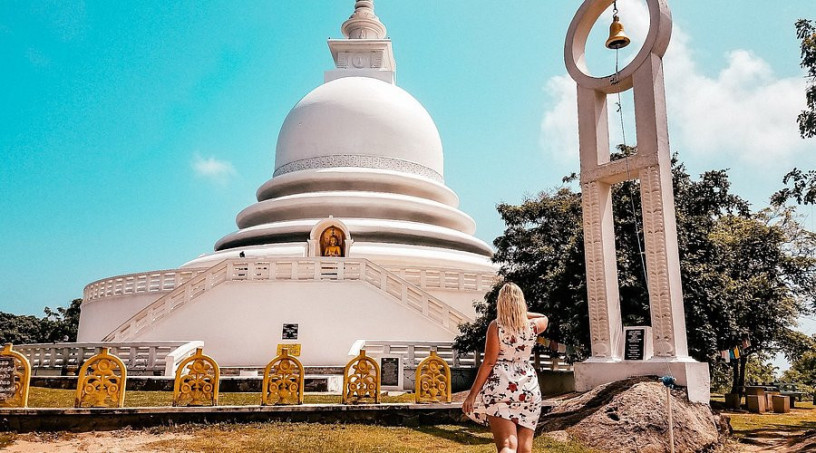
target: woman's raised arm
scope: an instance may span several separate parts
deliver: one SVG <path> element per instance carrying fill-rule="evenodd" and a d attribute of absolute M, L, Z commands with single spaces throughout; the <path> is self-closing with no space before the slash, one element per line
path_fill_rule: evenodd
<path fill-rule="evenodd" d="M 537 334 L 541 334 L 547 329 L 549 321 L 547 316 L 539 313 L 533 312 L 528 312 L 527 317 L 535 323 L 536 329 Z"/>

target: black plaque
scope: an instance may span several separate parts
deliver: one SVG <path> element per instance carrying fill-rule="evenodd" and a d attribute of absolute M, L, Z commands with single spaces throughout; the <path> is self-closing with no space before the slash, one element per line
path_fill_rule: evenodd
<path fill-rule="evenodd" d="M 644 360 L 644 340 L 645 329 L 629 329 L 625 331 L 625 360 Z"/>
<path fill-rule="evenodd" d="M 283 324 L 282 335 L 282 340 L 298 340 L 298 324 Z"/>
<path fill-rule="evenodd" d="M 397 357 L 383 357 L 381 360 L 381 385 L 386 386 L 399 386 L 400 359 Z"/>
<path fill-rule="evenodd" d="M 6 401 L 14 397 L 15 393 L 14 374 L 16 368 L 15 361 L 13 357 L 4 356 L 0 358 L 0 401 Z"/>

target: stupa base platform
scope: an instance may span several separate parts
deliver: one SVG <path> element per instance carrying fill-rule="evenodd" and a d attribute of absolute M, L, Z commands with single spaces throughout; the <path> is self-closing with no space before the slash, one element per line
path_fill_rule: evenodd
<path fill-rule="evenodd" d="M 689 400 L 696 403 L 709 404 L 710 398 L 710 381 L 708 364 L 688 359 L 662 359 L 654 358 L 646 361 L 610 361 L 590 359 L 584 362 L 574 364 L 575 390 L 579 392 L 588 391 L 600 385 L 637 376 L 655 376 L 660 377 L 671 374 L 675 378 L 678 385 L 686 387 Z"/>

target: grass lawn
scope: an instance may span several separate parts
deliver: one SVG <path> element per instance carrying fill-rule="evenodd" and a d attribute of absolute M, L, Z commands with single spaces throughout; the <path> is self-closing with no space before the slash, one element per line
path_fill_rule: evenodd
<path fill-rule="evenodd" d="M 812 402 L 804 403 L 796 403 L 796 408 L 792 408 L 790 413 L 784 414 L 769 413 L 761 414 L 724 412 L 731 417 L 731 425 L 736 436 L 742 436 L 760 430 L 799 431 L 816 430 L 816 409 Z"/>
<path fill-rule="evenodd" d="M 168 440 L 154 442 L 148 445 L 158 450 L 171 451 L 219 452 L 224 451 L 278 451 L 335 453 L 358 452 L 392 452 L 396 453 L 421 452 L 496 452 L 489 430 L 473 425 L 441 425 L 412 428 L 349 424 L 327 425 L 300 423 L 273 423 L 241 425 L 230 424 L 181 428 L 193 438 Z M 539 436 L 534 441 L 534 450 L 538 452 L 589 453 L 592 452 L 575 443 L 556 442 L 544 436 Z"/>
<path fill-rule="evenodd" d="M 802 402 L 797 402 L 796 407 L 791 409 L 791 413 L 783 414 L 770 413 L 758 414 L 743 411 L 737 412 L 725 410 L 721 412 L 729 417 L 735 440 L 743 442 L 759 439 L 778 439 L 783 441 L 812 430 L 816 430 L 816 408 L 810 399 Z M 722 407 L 725 398 L 721 395 L 712 395 L 712 405 Z"/>
<path fill-rule="evenodd" d="M 54 389 L 35 387 L 31 387 L 28 406 L 32 408 L 70 408 L 74 406 L 75 390 Z M 125 407 L 149 407 L 172 406 L 172 392 L 158 391 L 125 391 Z M 224 392 L 219 394 L 219 406 L 246 405 L 260 405 L 261 392 Z M 334 395 L 306 394 L 303 401 L 308 404 L 340 404 L 341 400 L 340 395 Z M 406 394 L 396 396 L 383 396 L 382 403 L 402 403 L 413 402 L 413 394 Z"/>

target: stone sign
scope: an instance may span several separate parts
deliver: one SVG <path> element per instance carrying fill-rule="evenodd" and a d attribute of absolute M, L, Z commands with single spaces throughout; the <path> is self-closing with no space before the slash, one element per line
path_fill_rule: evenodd
<path fill-rule="evenodd" d="M 644 353 L 645 329 L 627 329 L 625 332 L 625 353 L 624 360 L 644 360 Z"/>
<path fill-rule="evenodd" d="M 298 340 L 298 324 L 283 324 L 282 335 L 282 340 Z"/>
<path fill-rule="evenodd" d="M 381 386 L 393 386 L 395 387 L 400 385 L 399 379 L 400 371 L 400 359 L 397 357 L 383 357 L 381 360 Z"/>
<path fill-rule="evenodd" d="M 16 366 L 14 358 L 4 356 L 0 358 L 0 401 L 5 401 L 15 397 L 15 391 L 14 374 L 16 370 Z"/>

